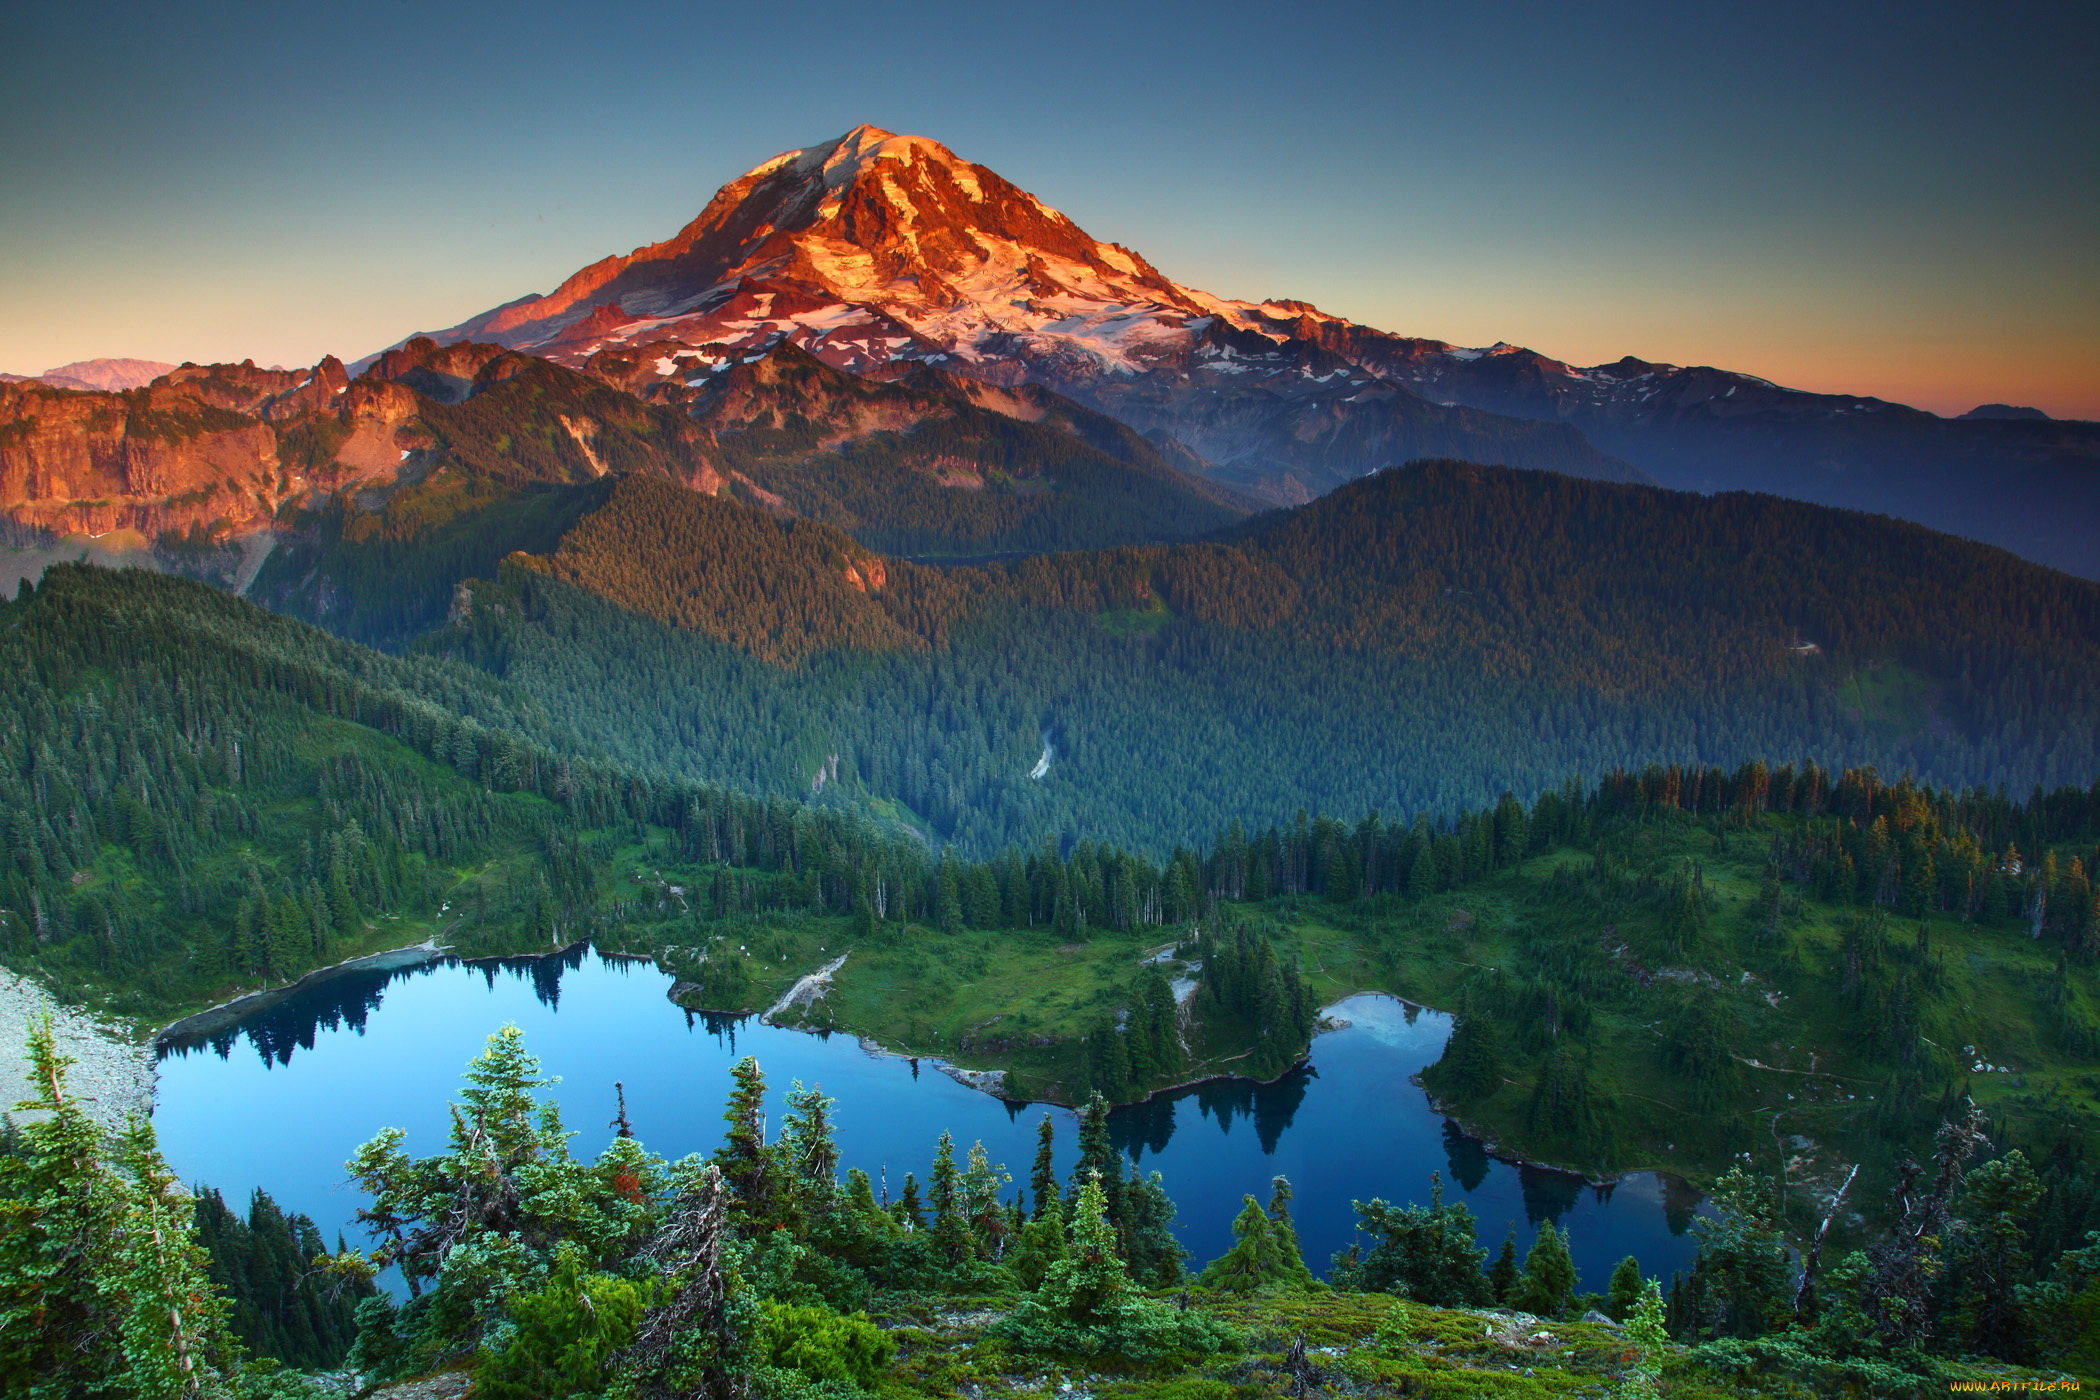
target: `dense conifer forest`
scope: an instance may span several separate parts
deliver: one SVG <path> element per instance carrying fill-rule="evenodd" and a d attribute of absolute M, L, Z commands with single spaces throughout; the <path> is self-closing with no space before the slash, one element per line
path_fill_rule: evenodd
<path fill-rule="evenodd" d="M 418 649 L 463 659 L 518 686 L 612 757 L 758 792 L 896 803 L 914 827 L 977 856 L 1048 837 L 1105 839 L 1158 856 L 1240 820 L 1266 825 L 1302 810 L 1412 817 L 1555 788 L 1567 775 L 1686 760 L 1725 765 L 1802 752 L 1958 786 L 2052 787 L 2100 772 L 2100 588 L 1913 526 L 1762 497 L 1711 497 L 1450 464 L 1426 464 L 1359 482 L 1305 508 L 1261 519 L 1224 542 L 1025 558 L 1002 566 L 938 569 L 872 560 L 847 536 L 641 480 L 625 481 L 550 554 L 511 560 Z"/>
<path fill-rule="evenodd" d="M 542 531 L 543 551 L 508 558 L 402 655 L 380 654 L 183 578 L 59 565 L 0 609 L 0 957 L 67 994 L 154 1021 L 365 953 L 427 941 L 473 955 L 597 945 L 656 957 L 693 1008 L 754 1010 L 836 946 L 855 956 L 829 995 L 786 1016 L 1005 1071 L 1009 1093 L 1094 1104 L 1080 1174 L 1014 1203 L 1004 1169 L 947 1141 L 893 1203 L 837 1176 L 825 1099 L 805 1092 L 781 1131 L 755 1121 L 755 1065 L 715 1162 L 662 1163 L 626 1137 L 596 1163 L 572 1161 L 522 1046 L 500 1036 L 473 1071 L 449 1151 L 414 1161 L 384 1138 L 359 1151 L 375 1252 L 331 1251 L 308 1221 L 205 1194 L 173 1209 L 150 1133 L 108 1142 L 68 1108 L 49 1045 L 38 1051 L 41 1110 L 0 1151 L 4 1318 L 74 1316 L 97 1367 L 0 1327 L 4 1371 L 55 1394 L 151 1394 L 177 1373 L 288 1395 L 302 1383 L 238 1360 L 243 1349 L 302 1368 L 349 1358 L 368 1377 L 466 1364 L 484 1393 L 921 1393 L 1067 1366 L 1122 1376 L 1134 1395 L 1200 1370 L 1216 1395 L 1508 1371 L 1465 1308 L 1500 1304 L 1555 1321 L 1556 1369 L 1621 1384 L 1661 1367 L 1686 1395 L 1798 1384 L 1920 1394 L 1986 1364 L 2090 1365 L 2100 1029 L 2100 784 L 2093 785 L 2100 590 L 1907 527 L 1756 498 L 1706 500 L 1445 463 L 1398 471 L 1212 541 L 941 569 L 881 557 L 843 532 L 633 477 L 481 503 Z M 1233 1251 L 1189 1280 L 1159 1181 L 1126 1176 L 1106 1140 L 1106 1109 L 1221 1070 L 1274 1079 L 1303 1059 L 1325 1001 L 1372 986 L 1458 1013 L 1429 1091 L 1504 1148 L 1599 1173 L 1663 1164 L 1714 1183 L 1720 1214 L 1690 1275 L 1577 1301 L 1557 1235 L 1490 1269 L 1461 1207 L 1359 1203 L 1365 1242 L 1312 1283 L 1290 1227 L 1288 1184 L 1241 1212 Z M 413 1297 L 397 1311 L 370 1283 L 395 1266 Z M 427 531 L 399 532 L 410 571 Z"/>

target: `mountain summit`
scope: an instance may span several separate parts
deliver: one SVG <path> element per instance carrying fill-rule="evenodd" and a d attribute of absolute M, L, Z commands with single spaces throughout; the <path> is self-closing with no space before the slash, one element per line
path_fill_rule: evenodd
<path fill-rule="evenodd" d="M 1564 428 L 1441 404 L 1371 374 L 1299 333 L 1325 316 L 1300 302 L 1233 302 L 1174 283 L 1135 251 L 1095 238 L 1038 198 L 933 140 L 862 125 L 831 141 L 775 156 L 724 187 L 676 237 L 585 267 L 547 295 L 527 297 L 432 335 L 435 341 L 486 340 L 629 380 L 623 361 L 645 362 L 668 385 L 697 388 L 732 364 L 790 343 L 833 368 L 883 379 L 918 363 L 997 385 L 1039 384 L 1193 452 L 1225 480 L 1283 502 L 1306 499 L 1366 472 L 1418 455 L 1464 456 L 1621 480 L 1640 476 Z"/>
<path fill-rule="evenodd" d="M 1037 385 L 1120 421 L 1223 484 L 1281 504 L 1299 502 L 1411 457 L 1451 457 L 1706 491 L 1748 489 L 1896 515 L 1991 542 L 2071 571 L 2100 576 L 2100 425 L 1997 416 L 1949 419 L 1869 397 L 1798 392 L 1749 374 L 1635 359 L 1579 367 L 1509 343 L 1476 348 L 1367 328 L 1295 300 L 1233 301 L 1177 283 L 1133 250 L 1094 237 L 1040 199 L 934 140 L 862 125 L 833 140 L 779 154 L 723 187 L 675 237 L 590 265 L 544 296 L 529 296 L 432 335 L 437 342 L 488 341 L 556 360 L 661 402 L 690 406 L 729 368 L 792 345 L 833 369 L 883 381 L 926 367 L 952 378 L 1006 387 Z"/>
<path fill-rule="evenodd" d="M 863 125 L 832 141 L 775 156 L 729 184 L 676 237 L 585 267 L 546 296 L 522 299 L 434 336 L 440 343 L 461 339 L 491 341 L 579 364 L 602 347 L 667 339 L 745 349 L 790 339 L 836 367 L 863 372 L 889 361 L 959 354 L 972 359 L 986 337 L 1042 330 L 1099 345 L 1113 358 L 1120 327 L 1087 325 L 1091 312 L 1148 310 L 1164 324 L 1217 313 L 1222 304 L 1176 286 L 1135 253 L 1091 238 L 1061 213 L 935 141 Z"/>

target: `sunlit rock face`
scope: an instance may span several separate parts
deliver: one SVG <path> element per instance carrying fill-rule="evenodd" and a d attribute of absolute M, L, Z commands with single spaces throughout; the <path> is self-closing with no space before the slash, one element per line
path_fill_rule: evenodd
<path fill-rule="evenodd" d="M 546 296 L 527 297 L 432 335 L 436 341 L 494 341 L 601 374 L 638 394 L 686 403 L 715 377 L 786 342 L 838 370 L 889 379 L 920 365 L 994 386 L 1046 386 L 1188 452 L 1215 476 L 1276 501 L 1297 502 L 1367 472 L 1419 455 L 1463 456 L 1617 479 L 1640 476 L 1558 423 L 1520 421 L 1427 400 L 1371 363 L 1401 366 L 1439 342 L 1403 342 L 1326 315 L 1301 302 L 1234 302 L 1173 282 L 1135 251 L 1094 238 L 1057 210 L 935 141 L 861 126 L 834 141 L 779 155 L 725 186 L 675 238 L 588 266 Z"/>

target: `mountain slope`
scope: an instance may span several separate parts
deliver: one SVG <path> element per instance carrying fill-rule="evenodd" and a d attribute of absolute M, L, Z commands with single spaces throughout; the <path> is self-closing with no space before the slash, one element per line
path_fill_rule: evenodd
<path fill-rule="evenodd" d="M 2088 577 L 2100 576 L 2100 424 L 2053 421 L 2039 415 L 1946 418 L 1868 396 L 1807 393 L 1727 370 L 1651 363 L 1630 356 L 1610 364 L 1579 368 L 1513 345 L 1468 350 L 1436 341 L 1388 335 L 1308 310 L 1291 330 L 1348 361 L 1435 398 L 1521 418 L 1566 423 L 1667 486 L 1703 491 L 1752 490 L 1887 514 L 2007 547 L 2027 558 Z"/>
<path fill-rule="evenodd" d="M 437 334 L 437 340 L 490 339 L 584 367 L 599 356 L 648 354 L 661 377 L 684 379 L 785 340 L 851 372 L 880 376 L 926 362 L 1001 384 L 1036 383 L 1198 453 L 1222 479 L 1280 502 L 1298 502 L 1370 471 L 1418 456 L 1448 456 L 1703 490 L 1754 489 L 1914 519 L 2092 577 L 2100 566 L 2100 426 L 2009 420 L 1949 420 L 1867 397 L 1800 393 L 1749 375 L 1627 360 L 1585 369 L 1507 344 L 1478 350 L 1373 330 L 1295 301 L 1235 302 L 1177 284 L 1132 250 L 1097 240 L 1033 196 L 932 141 L 860 126 L 837 140 L 779 155 L 729 184 L 675 237 L 587 267 L 544 296 L 529 296 Z"/>
<path fill-rule="evenodd" d="M 1031 385 L 1007 389 L 919 367 L 887 382 L 870 381 L 827 366 L 790 344 L 731 365 L 700 388 L 688 389 L 687 409 L 707 432 L 721 474 L 745 498 L 837 525 L 871 547 L 904 554 L 966 555 L 1098 547 L 1199 535 L 1246 517 L 1261 503 L 1198 477 L 1169 460 L 1157 445 L 1118 422 Z"/>
<path fill-rule="evenodd" d="M 1958 785 L 2087 783 L 2100 758 L 2100 588 L 1920 527 L 1768 497 L 1696 494 L 1432 462 L 1358 481 L 1307 507 L 1262 517 L 1219 541 L 1040 556 L 984 567 L 937 568 L 852 554 L 843 536 L 799 542 L 764 512 L 633 481 L 581 521 L 551 556 L 508 560 L 493 580 L 469 584 L 451 621 L 418 645 L 483 666 L 533 695 L 564 723 L 620 759 L 768 793 L 841 788 L 867 802 L 903 804 L 926 829 L 980 851 L 1062 832 L 1161 852 L 1240 820 L 1288 822 L 1296 811 L 1434 813 L 1652 761 L 1720 763 L 1804 752 Z"/>
<path fill-rule="evenodd" d="M 274 606 L 379 645 L 394 646 L 441 620 L 459 579 L 488 572 L 509 552 L 550 550 L 602 480 L 638 472 L 825 520 L 897 552 L 953 555 L 1096 547 L 1197 535 L 1244 518 L 1256 503 L 1186 471 L 1190 463 L 1114 421 L 1033 387 L 1008 390 L 923 369 L 885 384 L 830 369 L 789 346 L 741 361 L 698 387 L 633 381 L 611 357 L 592 375 L 490 344 L 417 341 L 385 354 L 354 379 L 332 358 L 307 371 L 184 365 L 146 388 L 120 393 L 62 391 L 36 382 L 0 385 L 0 518 L 22 571 L 35 574 L 57 536 L 90 535 L 101 548 L 229 583 Z"/>

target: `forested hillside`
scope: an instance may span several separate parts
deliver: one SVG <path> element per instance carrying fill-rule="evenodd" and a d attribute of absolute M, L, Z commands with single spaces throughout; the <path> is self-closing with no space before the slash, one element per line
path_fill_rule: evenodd
<path fill-rule="evenodd" d="M 2087 1141 L 2100 996 L 2088 966 L 2100 937 L 2090 872 L 2100 859 L 2100 790 L 2077 786 L 2028 803 L 1884 780 L 1868 769 L 1665 766 L 1452 814 L 1386 821 L 1371 813 L 1228 822 L 1162 860 L 1088 838 L 998 849 L 979 861 L 911 834 L 829 780 L 813 803 L 666 779 L 597 758 L 518 690 L 446 661 L 379 657 L 199 585 L 150 574 L 65 567 L 0 612 L 9 701 L 0 741 L 8 862 L 0 872 L 0 955 L 83 998 L 104 990 L 139 1017 L 181 1009 L 360 953 L 435 937 L 461 952 L 528 951 L 585 939 L 655 955 L 686 979 L 689 1004 L 732 1011 L 764 1006 L 843 938 L 861 952 L 817 1017 L 911 1048 L 1005 1068 L 1034 1096 L 1135 1098 L 1235 1055 L 1266 1078 L 1303 1053 L 1315 1004 L 1356 986 L 1385 986 L 1462 1013 L 1464 1029 L 1432 1083 L 1465 1112 L 1551 1159 L 1605 1168 L 1666 1159 L 1697 1175 L 1771 1135 L 1901 1143 L 1985 1065 L 2018 1067 L 2024 1115 Z M 1875 1102 L 1802 1100 L 1776 1133 L 1768 1085 L 1743 1065 L 1849 1079 Z M 1687 1115 L 1714 1120 L 1683 1152 L 1668 1146 Z M 1200 989 L 1185 1009 L 1170 1005 L 1162 972 Z M 1994 1110 L 2013 1079 L 1990 1077 L 1972 1092 Z M 1614 1091 L 1653 1052 L 1639 1094 Z M 998 1042 L 979 1033 L 988 1015 L 1006 1018 Z"/>
<path fill-rule="evenodd" d="M 1001 388 L 915 365 L 893 382 L 876 382 L 828 366 L 790 343 L 741 360 L 729 347 L 716 347 L 726 366 L 694 390 L 654 373 L 652 353 L 594 356 L 589 371 L 654 395 L 677 393 L 709 437 L 709 459 L 738 496 L 837 526 L 872 548 L 893 554 L 957 556 L 1081 549 L 1195 536 L 1246 517 L 1258 503 L 1192 473 L 1202 462 L 1177 444 L 1165 449 L 1120 422 L 1033 385 Z"/>
<path fill-rule="evenodd" d="M 1191 537 L 1244 519 L 1253 503 L 1189 474 L 1141 435 L 1039 388 L 996 389 L 920 369 L 899 384 L 872 383 L 826 367 L 790 345 L 728 366 L 700 390 L 645 375 L 646 400 L 630 395 L 622 363 L 598 367 L 607 380 L 487 345 L 416 342 L 385 356 L 356 384 L 393 392 L 402 459 L 386 477 L 331 494 L 288 492 L 272 529 L 274 545 L 247 592 L 257 600 L 363 643 L 394 650 L 444 618 L 459 580 L 488 575 L 510 551 L 547 552 L 615 479 L 648 478 L 843 529 L 875 550 L 952 556 L 1092 548 Z M 317 475 L 353 432 L 330 418 L 286 429 L 280 453 L 296 469 Z M 191 544 L 162 543 L 178 566 L 229 566 L 201 532 Z"/>
<path fill-rule="evenodd" d="M 1427 1082 L 1456 1112 L 1514 1152 L 1597 1170 L 1663 1164 L 1708 1180 L 1742 1152 L 1781 1185 L 1773 1219 L 1808 1229 L 1847 1180 L 1868 1223 L 1941 1122 L 1980 1105 L 1975 1143 L 2025 1164 L 2034 1185 L 2022 1228 L 2036 1277 L 2100 1218 L 2093 1080 L 2100 1053 L 2099 915 L 2090 872 L 2100 861 L 2100 786 L 2072 787 L 2023 803 L 1814 766 L 1658 766 L 1440 818 L 1387 822 L 1371 815 L 1228 824 L 1207 843 L 1158 862 L 1089 840 L 968 862 L 875 822 L 828 790 L 819 806 L 661 780 L 594 759 L 516 690 L 433 658 L 385 659 L 181 579 L 68 566 L 0 612 L 10 727 L 0 735 L 9 863 L 0 876 L 6 961 L 141 1016 L 288 979 L 318 963 L 435 934 L 464 952 L 540 949 L 582 938 L 660 959 L 689 1005 L 737 1012 L 770 1003 L 800 973 L 851 949 L 828 994 L 787 1019 L 997 1069 L 1018 1094 L 1128 1101 L 1229 1064 L 1260 1077 L 1287 1071 L 1306 1050 L 1316 1006 L 1343 991 L 1382 986 L 1457 1011 L 1460 1028 Z"/>
<path fill-rule="evenodd" d="M 316 966 L 433 937 L 464 952 L 549 948 L 582 938 L 618 913 L 621 891 L 604 866 L 649 821 L 696 833 L 704 824 L 745 863 L 779 869 L 790 839 L 881 850 L 885 839 L 853 821 L 692 785 L 657 784 L 592 760 L 526 697 L 456 665 L 381 657 L 201 585 L 150 573 L 62 565 L 0 613 L 0 803 L 8 861 L 0 873 L 0 954 L 14 967 L 41 971 L 78 999 L 108 988 L 121 1011 L 144 1018 L 287 980 Z"/>
<path fill-rule="evenodd" d="M 1721 764 L 1805 751 L 1957 785 L 2082 783 L 2100 764 L 2100 588 L 1916 526 L 1758 496 L 1703 497 L 1442 462 L 1385 473 L 1214 542 L 1061 555 L 945 570 L 870 559 L 847 540 L 644 482 L 625 482 L 548 556 L 506 563 L 457 619 L 421 644 L 499 674 L 620 761 L 771 794 L 848 793 L 980 855 L 1014 842 L 1091 837 L 1160 853 L 1241 820 L 1267 824 L 1306 810 L 1410 816 L 1555 788 L 1566 776 L 1658 761 Z"/>

